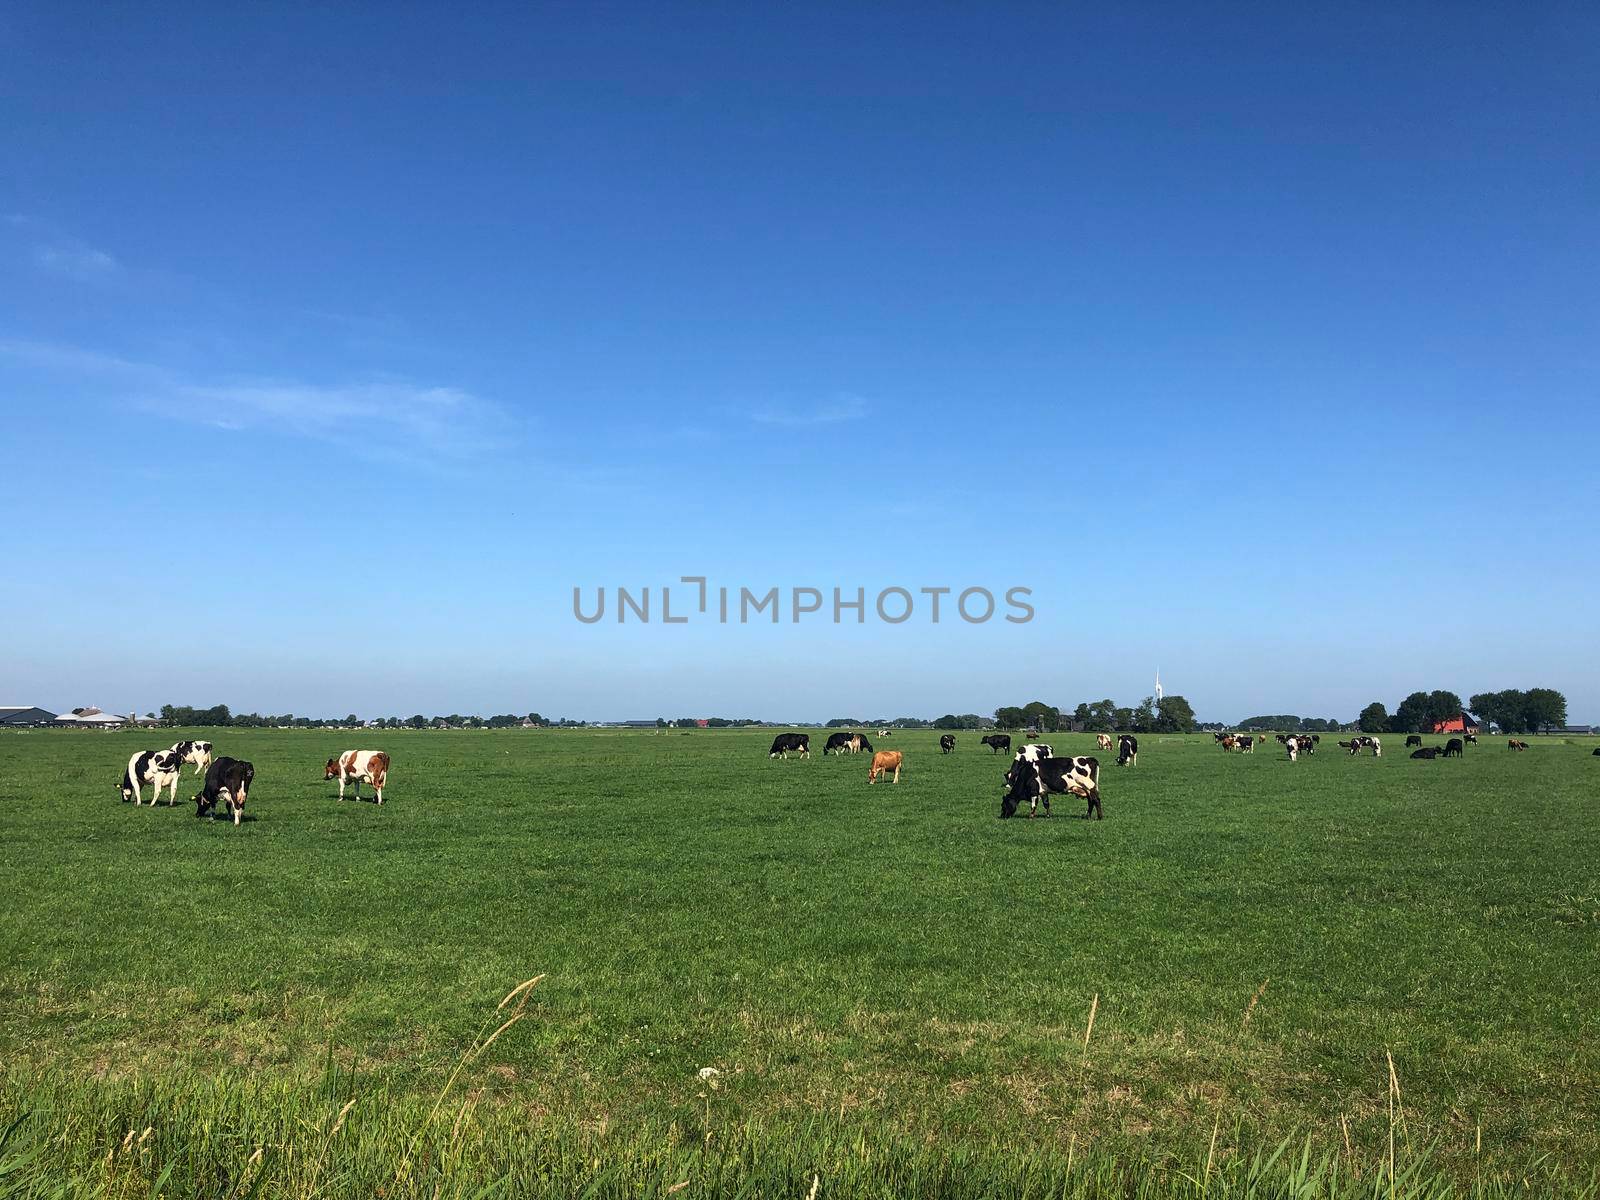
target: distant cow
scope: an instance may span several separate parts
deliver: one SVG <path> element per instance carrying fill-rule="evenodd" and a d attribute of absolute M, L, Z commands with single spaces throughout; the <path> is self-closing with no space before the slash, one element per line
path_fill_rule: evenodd
<path fill-rule="evenodd" d="M 1236 744 L 1236 739 L 1232 734 L 1222 736 L 1219 740 L 1219 743 L 1225 752 L 1232 752 Z"/>
<path fill-rule="evenodd" d="M 1420 735 L 1414 734 L 1407 736 L 1405 742 L 1405 748 L 1410 748 L 1416 746 L 1421 746 L 1422 742 Z"/>
<path fill-rule="evenodd" d="M 1103 732 L 1096 735 L 1097 746 L 1100 750 L 1108 752 L 1113 748 L 1113 741 L 1110 735 Z"/>
<path fill-rule="evenodd" d="M 169 788 L 169 808 L 175 804 L 175 794 L 184 759 L 173 750 L 143 751 L 134 754 L 128 761 L 120 787 L 123 803 L 132 798 L 137 806 L 142 804 L 141 785 L 153 786 L 152 807 L 157 803 L 160 789 Z"/>
<path fill-rule="evenodd" d="M 891 730 L 888 728 L 881 728 L 876 735 L 882 738 L 886 738 L 891 735 Z"/>
<path fill-rule="evenodd" d="M 1259 739 L 1252 736 L 1235 736 L 1234 741 L 1235 747 L 1242 753 L 1253 753 L 1256 743 Z"/>
<path fill-rule="evenodd" d="M 1011 747 L 1011 739 L 1009 735 L 1000 734 L 986 736 L 980 739 L 980 744 L 989 746 L 993 753 L 1009 752 Z"/>
<path fill-rule="evenodd" d="M 1367 735 L 1362 735 L 1354 739 L 1357 750 L 1364 747 L 1372 750 L 1374 757 L 1381 757 L 1382 751 L 1381 739 L 1375 736 Z"/>
<path fill-rule="evenodd" d="M 1301 739 L 1295 735 L 1276 734 L 1276 738 L 1285 747 L 1289 761 L 1296 761 L 1302 749 Z"/>
<path fill-rule="evenodd" d="M 329 759 L 325 767 L 325 780 L 335 778 L 339 779 L 339 799 L 343 800 L 345 783 L 349 781 L 354 784 L 354 798 L 359 800 L 359 786 L 362 781 L 369 782 L 376 790 L 376 801 L 380 806 L 383 802 L 383 790 L 391 760 L 385 752 L 365 750 L 348 750 L 341 753 L 337 759 Z"/>
<path fill-rule="evenodd" d="M 903 756 L 901 751 L 883 751 L 874 753 L 871 765 L 869 769 L 869 784 L 875 783 L 878 775 L 888 775 L 892 770 L 893 782 L 898 784 L 900 773 L 903 763 Z"/>
<path fill-rule="evenodd" d="M 1453 737 L 1447 741 L 1443 751 L 1443 757 L 1462 757 L 1464 750 L 1462 739 Z"/>
<path fill-rule="evenodd" d="M 1519 751 L 1523 751 L 1529 748 L 1529 744 L 1524 741 L 1513 739 L 1509 739 L 1507 744 L 1508 750 Z"/>
<path fill-rule="evenodd" d="M 954 751 L 956 741 L 954 735 L 946 733 L 940 736 L 939 744 L 942 754 L 948 754 Z"/>
<path fill-rule="evenodd" d="M 852 735 L 845 732 L 835 732 L 828 737 L 822 752 L 825 756 L 830 753 L 842 754 L 850 752 L 849 743 Z"/>
<path fill-rule="evenodd" d="M 1138 750 L 1138 742 L 1136 737 L 1124 734 L 1119 736 L 1117 766 L 1137 766 Z"/>
<path fill-rule="evenodd" d="M 769 758 L 778 757 L 787 758 L 788 754 L 792 752 L 799 754 L 802 758 L 809 758 L 809 735 L 805 734 L 784 733 L 776 736 L 769 752 Z"/>
<path fill-rule="evenodd" d="M 198 776 L 209 766 L 213 758 L 212 743 L 205 741 L 180 741 L 171 748 L 172 752 L 178 755 L 181 761 L 193 764 L 195 768 L 194 774 Z"/>
<path fill-rule="evenodd" d="M 1412 759 L 1429 760 L 1435 759 L 1440 753 L 1439 747 L 1428 747 L 1414 750 L 1410 756 Z"/>
<path fill-rule="evenodd" d="M 1043 800 L 1046 818 L 1050 815 L 1050 794 L 1073 794 L 1086 799 L 1088 806 L 1085 817 L 1103 818 L 1098 782 L 1098 760 L 1090 756 L 1068 756 L 1060 758 L 1050 757 L 1031 762 L 1019 758 L 1014 761 L 1005 778 L 1006 789 L 1003 795 L 1000 815 L 1003 819 L 1012 817 L 1020 804 L 1025 800 L 1030 804 L 1030 818 L 1036 815 L 1038 803 Z"/>
<path fill-rule="evenodd" d="M 1597 748 L 1592 751 L 1592 756 L 1600 756 L 1600 748 Z"/>
<path fill-rule="evenodd" d="M 234 825 L 239 825 L 253 777 L 253 765 L 246 761 L 222 757 L 215 759 L 206 772 L 202 792 L 192 798 L 197 805 L 196 818 L 209 814 L 215 820 L 215 813 L 211 811 L 219 802 L 226 802 L 230 807 Z"/>
<path fill-rule="evenodd" d="M 1349 754 L 1353 756 L 1359 753 L 1361 746 L 1359 741 L 1353 740 L 1347 741 L 1341 740 L 1336 744 L 1341 748 L 1347 750 Z"/>
<path fill-rule="evenodd" d="M 1466 733 L 1464 736 L 1464 740 L 1466 744 L 1471 744 L 1476 745 L 1478 741 L 1477 736 L 1472 733 Z"/>

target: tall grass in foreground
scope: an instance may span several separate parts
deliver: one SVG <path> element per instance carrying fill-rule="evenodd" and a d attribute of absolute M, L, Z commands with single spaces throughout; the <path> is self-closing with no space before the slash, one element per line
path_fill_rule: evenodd
<path fill-rule="evenodd" d="M 105 1084 L 61 1074 L 0 1080 L 0 1198 L 311 1197 L 455 1198 L 538 1195 L 609 1197 L 1055 1197 L 1297 1198 L 1398 1200 L 1547 1195 L 1589 1200 L 1600 1195 L 1596 1177 L 1578 1181 L 1555 1173 L 1464 1181 L 1426 1152 L 1397 1151 L 1393 1130 L 1401 1116 L 1399 1082 L 1390 1060 L 1390 1136 L 1386 1157 L 1362 1164 L 1349 1151 L 1314 1152 L 1310 1138 L 1249 1149 L 1238 1130 L 1219 1144 L 1220 1118 L 1195 1162 L 1133 1157 L 1090 1148 L 1031 1149 L 1018 1122 L 999 1113 L 1006 1133 L 989 1141 L 934 1142 L 903 1137 L 888 1124 L 842 1123 L 821 1116 L 799 1123 L 753 1121 L 725 1128 L 716 1123 L 712 1101 L 718 1071 L 703 1069 L 704 1125 L 646 1122 L 625 1128 L 532 1112 L 503 1100 L 483 1104 L 481 1094 L 452 1095 L 458 1078 L 522 1018 L 538 976 L 521 983 L 500 1002 L 434 1098 L 362 1080 L 330 1063 L 319 1083 L 267 1083 L 190 1075 Z"/>
<path fill-rule="evenodd" d="M 460 1197 L 548 1195 L 598 1197 L 992 1197 L 1367 1198 L 1371 1200 L 1529 1196 L 1596 1197 L 1596 1181 L 1544 1177 L 1463 1181 L 1440 1171 L 1425 1152 L 1358 1169 L 1337 1152 L 1318 1154 L 1300 1140 L 1224 1154 L 1212 1148 L 1185 1164 L 1120 1158 L 1089 1150 L 1031 1151 L 1022 1133 L 985 1144 L 927 1144 L 902 1138 L 886 1127 L 842 1129 L 822 1119 L 789 1127 L 757 1123 L 714 1131 L 646 1125 L 604 1132 L 480 1105 L 470 1096 L 441 1107 L 375 1090 L 338 1102 L 321 1090 L 257 1089 L 237 1082 L 192 1080 L 107 1089 L 60 1081 L 6 1086 L 7 1120 L 0 1138 L 0 1197 Z"/>

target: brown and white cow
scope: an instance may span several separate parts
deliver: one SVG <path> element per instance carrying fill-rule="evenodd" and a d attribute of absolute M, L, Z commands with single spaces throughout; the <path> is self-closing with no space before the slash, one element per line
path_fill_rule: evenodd
<path fill-rule="evenodd" d="M 1102 732 L 1096 735 L 1097 746 L 1100 750 L 1108 752 L 1112 750 L 1113 746 L 1113 741 L 1110 735 Z"/>
<path fill-rule="evenodd" d="M 339 798 L 343 800 L 345 783 L 349 781 L 354 783 L 354 798 L 359 799 L 359 786 L 362 781 L 369 782 L 376 790 L 376 801 L 380 806 L 383 802 L 383 791 L 390 762 L 388 754 L 380 751 L 362 750 L 347 750 L 339 755 L 337 759 L 329 759 L 325 768 L 325 780 L 337 778 L 339 782 Z"/>
<path fill-rule="evenodd" d="M 898 784 L 903 761 L 903 754 L 899 751 L 875 751 L 869 771 L 868 784 L 875 783 L 878 775 L 887 775 L 892 771 L 893 782 Z"/>

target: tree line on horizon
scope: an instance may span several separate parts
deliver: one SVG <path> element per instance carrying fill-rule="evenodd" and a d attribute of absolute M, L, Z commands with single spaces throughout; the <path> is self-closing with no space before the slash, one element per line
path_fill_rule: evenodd
<path fill-rule="evenodd" d="M 1359 729 L 1366 733 L 1430 733 L 1434 724 L 1450 720 L 1465 712 L 1474 715 L 1484 724 L 1492 723 L 1505 733 L 1534 733 L 1547 728 L 1559 728 L 1567 723 L 1567 699 L 1556 689 L 1535 687 L 1527 690 L 1513 689 L 1475 694 L 1466 703 L 1453 691 L 1413 692 L 1402 700 L 1392 715 L 1381 702 L 1375 701 L 1364 708 L 1358 718 Z"/>

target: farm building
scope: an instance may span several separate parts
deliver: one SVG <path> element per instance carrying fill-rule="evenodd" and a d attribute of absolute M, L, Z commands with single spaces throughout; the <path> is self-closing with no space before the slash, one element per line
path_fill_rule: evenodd
<path fill-rule="evenodd" d="M 1453 733 L 1466 733 L 1475 735 L 1480 732 L 1479 724 L 1475 718 L 1463 711 L 1448 719 L 1434 722 L 1432 728 L 1432 733 L 1436 734 Z"/>
<path fill-rule="evenodd" d="M 46 725 L 56 721 L 56 714 L 35 706 L 0 706 L 0 727 L 26 727 Z"/>
<path fill-rule="evenodd" d="M 70 713 L 58 716 L 53 723 L 58 726 L 95 729 L 106 729 L 119 728 L 129 723 L 133 718 L 107 713 L 97 707 L 74 708 Z"/>

